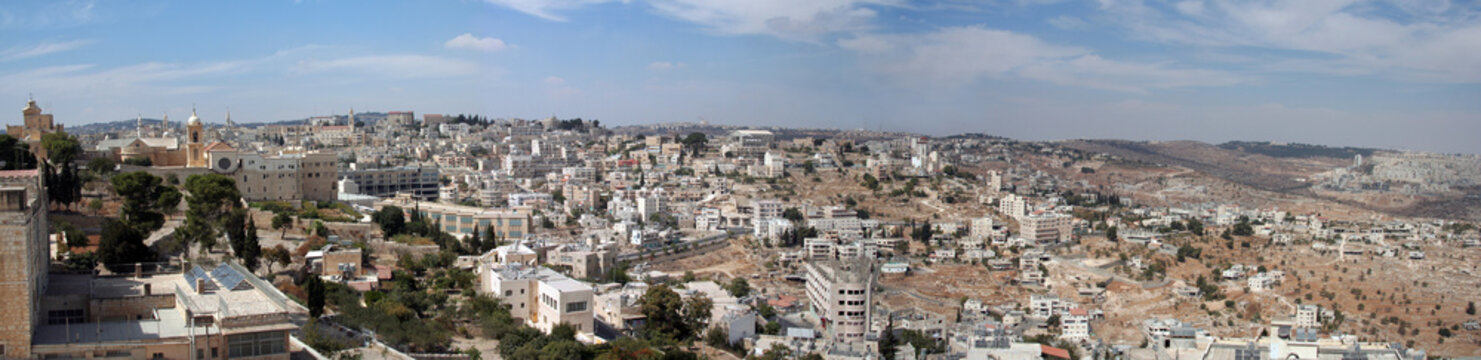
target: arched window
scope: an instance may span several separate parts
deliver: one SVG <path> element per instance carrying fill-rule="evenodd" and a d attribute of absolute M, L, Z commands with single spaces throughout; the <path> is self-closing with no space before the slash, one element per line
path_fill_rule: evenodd
<path fill-rule="evenodd" d="M 192 132 L 191 138 L 192 136 L 192 142 L 200 142 L 199 136 L 199 132 Z"/>

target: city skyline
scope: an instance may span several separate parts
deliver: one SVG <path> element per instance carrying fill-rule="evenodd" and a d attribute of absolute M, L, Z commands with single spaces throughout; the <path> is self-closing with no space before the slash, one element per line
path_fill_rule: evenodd
<path fill-rule="evenodd" d="M 883 129 L 937 135 L 978 132 L 1024 139 L 1119 138 L 1138 140 L 1262 140 L 1481 154 L 1481 146 L 1472 139 L 1481 129 L 1481 34 L 1477 5 L 1439 1 L 1187 1 L 1165 4 L 1118 1 L 1025 0 L 980 2 L 819 1 L 800 4 L 782 1 L 569 1 L 499 0 L 418 3 L 290 1 L 239 4 L 64 2 L 8 3 L 0 8 L 0 96 L 18 106 L 30 95 L 68 126 L 171 114 L 183 120 L 194 106 L 207 122 L 221 122 L 229 108 L 235 122 L 265 122 L 344 113 L 350 108 L 511 117 L 596 118 L 610 125 L 695 121 L 737 125 Z"/>

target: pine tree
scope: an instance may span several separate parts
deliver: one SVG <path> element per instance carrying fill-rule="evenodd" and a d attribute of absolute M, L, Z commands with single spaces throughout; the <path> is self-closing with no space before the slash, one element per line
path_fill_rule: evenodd
<path fill-rule="evenodd" d="M 486 229 L 487 233 L 488 234 L 484 234 L 483 247 L 480 252 L 487 252 L 487 250 L 493 250 L 493 247 L 505 246 L 499 242 L 499 231 L 493 230 L 493 225 Z"/>
<path fill-rule="evenodd" d="M 309 276 L 305 282 L 303 288 L 307 296 L 306 302 L 312 319 L 316 319 L 323 314 L 325 303 L 325 287 L 320 278 L 316 276 Z"/>
<path fill-rule="evenodd" d="M 889 360 L 895 359 L 896 347 L 896 340 L 894 336 L 893 326 L 893 322 L 889 320 L 880 338 L 878 346 L 879 351 L 883 358 Z"/>
<path fill-rule="evenodd" d="M 262 250 L 257 233 L 255 222 L 249 215 L 245 224 L 243 244 L 242 245 L 243 249 L 239 255 L 243 262 L 243 266 L 253 272 L 260 264 L 260 259 Z"/>
<path fill-rule="evenodd" d="M 481 237 L 482 233 L 479 229 L 478 225 L 475 225 L 472 232 L 465 237 L 465 242 L 464 247 L 466 252 L 476 254 L 481 253 L 480 249 L 482 246 L 482 242 Z"/>

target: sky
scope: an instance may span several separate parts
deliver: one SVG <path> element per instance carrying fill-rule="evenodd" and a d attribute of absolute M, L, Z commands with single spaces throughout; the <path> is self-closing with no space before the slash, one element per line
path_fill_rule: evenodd
<path fill-rule="evenodd" d="M 0 1 L 0 101 L 18 110 L 0 122 L 20 124 L 19 110 L 31 95 L 60 122 L 71 125 L 167 115 L 182 121 L 194 107 L 206 122 L 222 122 L 228 110 L 238 123 L 296 119 L 349 112 L 410 110 L 420 113 L 472 113 L 505 118 L 581 117 L 612 125 L 691 121 L 721 124 L 905 131 L 935 135 L 983 133 L 1029 140 L 1096 138 L 1205 141 L 1260 140 L 1477 154 L 1481 146 L 1481 2 L 1437 0 L 720 0 L 176 1 L 59 1 Z"/>

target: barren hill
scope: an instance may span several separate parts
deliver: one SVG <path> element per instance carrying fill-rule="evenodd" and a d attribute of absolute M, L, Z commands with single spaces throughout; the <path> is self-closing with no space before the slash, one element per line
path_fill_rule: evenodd
<path fill-rule="evenodd" d="M 1062 146 L 1083 151 L 1105 153 L 1132 160 L 1187 168 L 1238 183 L 1269 191 L 1288 192 L 1305 188 L 1311 185 L 1305 181 L 1312 175 L 1348 164 L 1351 160 L 1320 156 L 1293 158 L 1279 158 L 1220 147 L 1196 141 L 1151 142 L 1118 140 L 1073 140 L 1061 142 Z"/>

